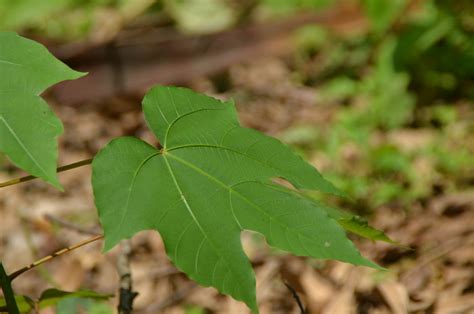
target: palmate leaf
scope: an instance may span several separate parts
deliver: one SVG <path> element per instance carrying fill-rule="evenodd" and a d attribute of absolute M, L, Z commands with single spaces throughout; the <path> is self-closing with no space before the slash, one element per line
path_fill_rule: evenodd
<path fill-rule="evenodd" d="M 223 102 L 185 89 L 158 86 L 149 91 L 144 100 L 143 105 L 146 121 L 164 147 L 160 150 L 136 138 L 124 137 L 111 141 L 94 159 L 92 181 L 96 204 L 105 235 L 105 250 L 110 249 L 120 241 L 142 230 L 155 229 L 161 234 L 168 255 L 176 266 L 202 285 L 215 287 L 220 291 L 246 303 L 255 312 L 259 312 L 256 303 L 254 274 L 240 243 L 240 234 L 243 229 L 256 231 L 264 235 L 270 245 L 299 255 L 325 259 L 335 259 L 355 264 L 378 267 L 373 263 L 363 258 L 339 225 L 314 203 L 295 192 L 270 182 L 272 178 L 281 177 L 292 183 L 296 188 L 318 190 L 339 195 L 339 191 L 311 166 L 277 140 L 250 129 L 240 127 L 233 102 Z"/>
<path fill-rule="evenodd" d="M 0 32 L 0 151 L 4 152 L 14 164 L 33 175 L 41 178 L 58 188 L 62 188 L 56 176 L 57 148 L 56 138 L 63 132 L 62 123 L 39 95 L 48 87 L 61 81 L 79 78 L 84 74 L 72 70 L 49 53 L 47 49 L 40 44 L 11 32 Z"/>

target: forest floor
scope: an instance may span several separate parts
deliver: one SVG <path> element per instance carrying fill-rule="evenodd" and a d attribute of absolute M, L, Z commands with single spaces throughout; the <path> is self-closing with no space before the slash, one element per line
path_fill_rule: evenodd
<path fill-rule="evenodd" d="M 433 190 L 428 196 L 403 203 L 391 201 L 370 208 L 369 223 L 386 233 L 401 246 L 353 238 L 363 255 L 385 267 L 388 271 L 379 271 L 332 261 L 320 261 L 288 255 L 269 248 L 261 238 L 253 234 L 243 233 L 242 238 L 246 252 L 253 264 L 257 279 L 257 298 L 262 313 L 300 313 L 297 305 L 285 283 L 295 290 L 310 313 L 474 313 L 474 188 L 466 184 L 460 189 Z M 3 189 L 0 201 L 0 251 L 7 271 L 13 271 L 41 257 L 88 237 L 73 227 L 63 226 L 62 220 L 95 232 L 100 232 L 90 184 L 91 167 L 87 166 L 59 174 L 66 191 L 60 192 L 38 180 Z M 235 97 L 242 123 L 293 144 L 286 131 L 310 124 L 321 130 L 330 129 L 341 106 L 322 106 L 314 89 L 294 83 L 286 60 L 279 58 L 265 58 L 248 64 L 233 66 L 227 73 L 229 86 L 224 93 L 216 93 L 212 79 L 202 78 L 195 81 L 193 88 L 221 98 Z M 139 233 L 132 239 L 133 251 L 131 262 L 134 288 L 139 294 L 135 301 L 136 313 L 247 313 L 245 305 L 217 293 L 216 289 L 198 287 L 168 261 L 158 232 L 148 231 Z M 147 129 L 141 113 L 138 99 L 115 98 L 101 104 L 62 106 L 51 100 L 52 107 L 65 124 L 65 133 L 60 140 L 60 165 L 91 157 L 112 138 L 124 135 L 135 135 L 156 145 L 156 140 Z M 118 247 L 105 254 L 101 253 L 101 243 L 95 243 L 58 258 L 21 276 L 13 283 L 17 293 L 37 297 L 46 287 L 56 287 L 65 290 L 89 289 L 115 295 L 118 285 L 115 263 Z M 398 129 L 389 136 L 402 149 L 422 145 L 436 135 L 425 129 Z M 299 149 L 323 174 L 332 166 L 326 162 L 317 146 Z M 4 164 L 6 171 L 0 173 L 0 182 L 22 174 Z M 430 164 L 418 163 L 414 169 L 421 176 L 431 173 Z M 456 109 L 472 118 L 472 106 L 460 104 Z M 353 156 L 352 146 L 343 147 L 349 162 Z M 355 199 L 355 208 L 364 207 Z M 466 174 L 467 179 L 472 180 L 472 174 Z M 109 304 L 115 304 L 115 297 Z"/>

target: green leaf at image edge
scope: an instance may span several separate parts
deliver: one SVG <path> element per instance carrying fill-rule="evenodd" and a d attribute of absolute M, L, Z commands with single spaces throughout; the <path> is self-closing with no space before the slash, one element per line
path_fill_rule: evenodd
<path fill-rule="evenodd" d="M 21 313 L 30 313 L 34 308 L 34 301 L 28 297 L 26 296 L 16 295 L 15 294 L 14 299 L 17 305 L 20 314 Z M 0 313 L 12 313 L 14 313 L 8 310 L 7 310 L 6 305 L 6 301 L 4 297 L 0 297 Z M 4 312 L 3 309 L 6 309 L 6 311 Z"/>
<path fill-rule="evenodd" d="M 88 290 L 82 290 L 70 292 L 51 288 L 43 291 L 40 297 L 37 302 L 40 309 L 55 306 L 61 301 L 67 299 L 78 298 L 82 299 L 103 300 L 107 300 L 114 295 L 107 295 L 98 293 L 94 291 Z M 25 296 L 15 295 L 14 298 L 18 307 L 19 313 L 28 313 L 35 308 L 35 302 L 30 298 Z M 0 309 L 5 307 L 6 303 L 5 299 L 0 297 Z M 9 313 L 14 313 L 10 310 L 9 308 Z"/>
<path fill-rule="evenodd" d="M 142 230 L 157 230 L 163 239 L 167 253 L 174 264 L 201 285 L 215 287 L 221 292 L 244 302 L 256 313 L 255 276 L 240 242 L 241 230 L 252 230 L 263 234 L 270 245 L 298 255 L 324 259 L 334 259 L 355 264 L 379 268 L 376 264 L 363 258 L 337 222 L 315 203 L 288 189 L 271 183 L 271 178 L 282 177 L 300 190 L 317 190 L 341 196 L 339 190 L 321 176 L 318 171 L 277 140 L 250 129 L 241 127 L 233 104 L 195 93 L 188 89 L 157 86 L 148 92 L 143 102 L 146 121 L 164 147 L 160 150 L 136 138 L 124 137 L 113 140 L 94 157 L 92 181 L 95 199 L 105 236 L 105 250 L 109 250 L 121 240 L 132 236 Z"/>
<path fill-rule="evenodd" d="M 53 56 L 43 45 L 10 32 L 0 32 L 0 151 L 4 152 L 13 163 L 32 175 L 39 177 L 61 189 L 56 173 L 57 161 L 57 137 L 63 133 L 63 127 L 61 122 L 39 95 L 47 88 L 61 81 L 76 79 L 86 74 L 74 71 Z"/>

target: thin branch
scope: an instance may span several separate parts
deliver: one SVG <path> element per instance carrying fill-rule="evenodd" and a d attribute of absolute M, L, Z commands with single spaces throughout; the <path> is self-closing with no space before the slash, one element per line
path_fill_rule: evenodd
<path fill-rule="evenodd" d="M 284 284 L 288 289 L 291 293 L 297 304 L 300 310 L 300 313 L 302 314 L 306 314 L 306 310 L 298 294 L 295 289 L 286 282 L 283 282 Z"/>
<path fill-rule="evenodd" d="M 93 237 L 88 239 L 87 239 L 69 247 L 59 250 L 54 253 L 34 262 L 33 263 L 18 270 L 14 272 L 8 276 L 10 281 L 12 281 L 17 277 L 27 271 L 35 267 L 53 259 L 66 253 L 72 251 L 85 245 L 94 242 L 103 238 L 103 235 L 97 235 Z"/>
<path fill-rule="evenodd" d="M 118 314 L 131 314 L 133 309 L 133 302 L 138 293 L 133 291 L 132 282 L 131 272 L 130 267 L 130 257 L 132 253 L 132 249 L 130 240 L 125 240 L 121 242 L 121 251 L 118 257 L 117 264 L 117 269 L 120 279 L 120 286 L 118 310 Z"/>
<path fill-rule="evenodd" d="M 87 165 L 91 164 L 93 160 L 94 159 L 88 159 L 84 160 L 73 163 L 59 167 L 57 170 L 58 173 Z M 29 175 L 27 176 L 26 176 L 14 179 L 4 182 L 0 183 L 0 188 L 18 184 L 32 180 L 33 180 L 39 177 Z"/>
<path fill-rule="evenodd" d="M 88 228 L 77 225 L 70 222 L 61 218 L 56 217 L 49 214 L 45 214 L 44 216 L 46 220 L 51 221 L 49 222 L 55 223 L 67 229 L 69 229 L 77 232 L 83 234 L 92 235 L 96 235 L 100 232 L 96 230 L 93 230 L 97 228 Z"/>

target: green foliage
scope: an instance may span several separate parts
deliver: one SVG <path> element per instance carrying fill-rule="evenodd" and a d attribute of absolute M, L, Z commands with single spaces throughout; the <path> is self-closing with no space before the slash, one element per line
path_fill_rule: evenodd
<path fill-rule="evenodd" d="M 406 5 L 406 0 L 392 0 L 388 1 L 372 0 L 361 0 L 362 4 L 365 10 L 366 14 L 369 18 L 371 23 L 371 30 L 377 34 L 381 34 L 388 30 L 388 29 L 393 23 L 397 17 L 399 17 L 402 11 Z"/>
<path fill-rule="evenodd" d="M 4 30 L 21 32 L 30 30 L 54 38 L 66 38 L 70 39 L 81 38 L 87 35 L 93 28 L 97 18 L 97 10 L 115 6 L 124 1 L 106 0 L 43 0 L 39 1 L 35 0 L 0 0 L 0 30 Z"/>
<path fill-rule="evenodd" d="M 82 306 L 86 309 L 96 309 L 95 312 L 90 311 L 87 313 L 111 313 L 111 311 L 107 312 L 104 311 L 104 306 L 94 301 L 103 301 L 109 299 L 111 295 L 100 294 L 96 292 L 88 290 L 81 290 L 73 292 L 69 292 L 55 289 L 46 289 L 41 295 L 39 299 L 35 301 L 28 297 L 24 296 L 15 296 L 15 299 L 18 305 L 19 313 L 29 313 L 35 309 L 35 307 L 42 309 L 54 306 L 58 306 L 57 311 L 60 313 L 78 313 L 71 310 L 79 307 L 77 306 Z M 0 298 L 0 308 L 5 307 L 5 299 Z"/>
<path fill-rule="evenodd" d="M 55 0 L 38 1 L 32 0 L 20 0 L 16 1 L 0 0 L 0 28 L 4 30 L 16 30 L 35 26 L 43 22 L 44 17 L 52 14 L 60 10 L 73 1 Z"/>
<path fill-rule="evenodd" d="M 366 123 L 371 124 L 377 127 L 386 128 L 392 128 L 399 127 L 410 121 L 415 102 L 414 98 L 408 91 L 409 76 L 404 73 L 400 73 L 395 70 L 393 66 L 393 57 L 396 43 L 395 39 L 387 39 L 381 47 L 372 73 L 363 80 L 360 92 L 362 97 L 367 96 L 368 109 L 372 119 Z"/>
<path fill-rule="evenodd" d="M 220 291 L 246 303 L 256 313 L 255 276 L 240 244 L 240 233 L 243 229 L 256 231 L 264 235 L 270 245 L 299 255 L 325 259 L 335 259 L 355 264 L 378 267 L 362 257 L 335 220 L 328 216 L 325 209 L 294 191 L 272 183 L 269 179 L 279 177 L 285 179 L 298 189 L 321 191 L 341 195 L 339 191 L 313 168 L 278 141 L 253 130 L 240 127 L 233 102 L 224 102 L 180 88 L 155 87 L 144 98 L 143 107 L 147 123 L 164 147 L 160 151 L 137 138 L 125 137 L 114 140 L 98 153 L 93 162 L 93 186 L 96 205 L 105 234 L 105 250 L 109 249 L 122 239 L 127 238 L 141 230 L 154 229 L 161 233 L 168 255 L 174 264 L 202 285 L 215 287 Z"/>
<path fill-rule="evenodd" d="M 329 81 L 322 88 L 323 97 L 328 101 L 340 101 L 353 97 L 357 98 L 359 107 L 353 107 L 342 111 L 339 115 L 339 122 L 346 125 L 351 125 L 355 132 L 360 132 L 361 129 L 372 129 L 376 128 L 387 129 L 393 129 L 404 125 L 411 121 L 416 98 L 408 91 L 408 86 L 410 78 L 406 73 L 397 71 L 394 67 L 394 56 L 396 45 L 396 39 L 391 37 L 386 39 L 377 51 L 375 61 L 368 72 L 362 79 L 358 81 L 345 76 L 339 76 Z"/>
<path fill-rule="evenodd" d="M 453 190 L 458 183 L 465 182 L 473 168 L 472 160 L 473 146 L 462 144 L 472 142 L 472 138 L 469 134 L 469 110 L 464 107 L 465 117 L 458 116 L 459 104 L 471 102 L 474 95 L 472 91 L 474 67 L 473 22 L 474 8 L 471 1 L 426 1 L 415 10 L 408 9 L 405 1 L 378 1 L 362 0 L 365 10 L 372 25 L 367 33 L 341 37 L 317 29 L 312 31 L 307 28 L 299 34 L 297 42 L 299 49 L 295 63 L 299 74 L 304 72 L 303 83 L 316 86 L 316 91 L 323 104 L 334 105 L 333 118 L 325 131 L 324 126 L 300 126 L 296 129 L 285 131 L 281 137 L 306 151 L 323 150 L 322 157 L 328 169 L 326 176 L 348 195 L 358 200 L 357 209 L 367 213 L 383 204 L 394 202 L 403 206 L 431 195 L 435 186 Z M 411 142 L 420 142 L 412 146 Z"/>
<path fill-rule="evenodd" d="M 111 314 L 115 313 L 111 306 L 101 301 L 97 301 L 89 299 L 79 298 L 68 298 L 59 302 L 56 307 L 56 314 L 80 314 L 84 313 L 91 314 Z"/>
<path fill-rule="evenodd" d="M 381 174 L 393 174 L 406 172 L 410 166 L 410 162 L 409 157 L 404 154 L 400 152 L 398 148 L 392 145 L 382 145 L 374 148 L 372 152 L 370 157 L 372 160 L 368 161 L 372 163 L 374 171 Z"/>
<path fill-rule="evenodd" d="M 114 296 L 111 295 L 106 295 L 98 293 L 94 291 L 88 290 L 81 290 L 72 292 L 64 291 L 56 289 L 48 289 L 43 292 L 40 297 L 38 301 L 40 308 L 44 308 L 56 305 L 61 301 L 67 299 L 78 299 L 101 300 L 106 300 Z"/>
<path fill-rule="evenodd" d="M 435 97 L 474 97 L 472 90 L 474 67 L 474 31 L 472 20 L 474 9 L 472 1 L 426 1 L 423 5 L 422 16 L 415 19 L 404 27 L 399 35 L 394 57 L 395 65 L 398 70 L 407 71 L 416 83 L 415 87 L 420 90 L 420 94 L 429 100 Z"/>
<path fill-rule="evenodd" d="M 170 15 L 176 22 L 178 26 L 183 32 L 193 34 L 200 34 L 216 32 L 226 29 L 234 24 L 237 18 L 237 13 L 227 1 L 217 0 L 196 0 L 192 1 L 180 0 L 169 0 L 164 2 L 165 4 L 165 8 Z"/>
<path fill-rule="evenodd" d="M 206 311 L 199 307 L 194 306 L 190 306 L 185 309 L 185 314 L 206 314 Z"/>
<path fill-rule="evenodd" d="M 348 195 L 359 202 L 357 208 L 366 213 L 381 205 L 393 202 L 403 206 L 419 199 L 423 199 L 431 195 L 433 187 L 441 185 L 451 191 L 458 183 L 465 185 L 474 166 L 472 156 L 474 146 L 467 144 L 472 142 L 472 121 L 469 125 L 469 116 L 460 117 L 453 106 L 437 105 L 424 108 L 421 112 L 423 117 L 417 121 L 419 128 L 414 130 L 405 126 L 388 129 L 379 129 L 376 124 L 370 124 L 372 114 L 362 106 L 356 106 L 337 109 L 331 129 L 325 130 L 319 126 L 307 126 L 289 129 L 280 136 L 284 141 L 301 148 L 303 153 L 317 150 L 327 168 L 326 177 Z M 439 124 L 439 129 L 433 129 L 431 123 Z M 345 203 L 349 207 L 355 204 Z"/>
<path fill-rule="evenodd" d="M 262 6 L 276 13 L 280 14 L 285 13 L 289 13 L 293 12 L 297 10 L 310 9 L 315 9 L 324 7 L 334 3 L 334 0 L 294 0 L 290 1 L 286 0 L 262 0 Z"/>
<path fill-rule="evenodd" d="M 4 297 L 0 297 L 0 313 L 4 313 L 1 309 L 7 309 L 7 313 L 11 314 L 18 313 L 30 313 L 34 307 L 34 301 L 30 298 L 26 296 L 23 296 L 15 295 L 14 298 L 17 307 L 19 312 L 15 312 L 15 310 L 9 309 L 6 301 Z"/>
<path fill-rule="evenodd" d="M 84 74 L 72 70 L 51 55 L 44 46 L 15 34 L 6 32 L 0 32 L 0 71 L 3 75 L 0 79 L 0 150 L 5 153 L 14 164 L 33 175 L 41 178 L 58 188 L 62 188 L 56 176 L 57 148 L 56 138 L 63 132 L 62 123 L 51 110 L 46 103 L 39 95 L 50 86 L 64 80 L 75 79 Z"/>

